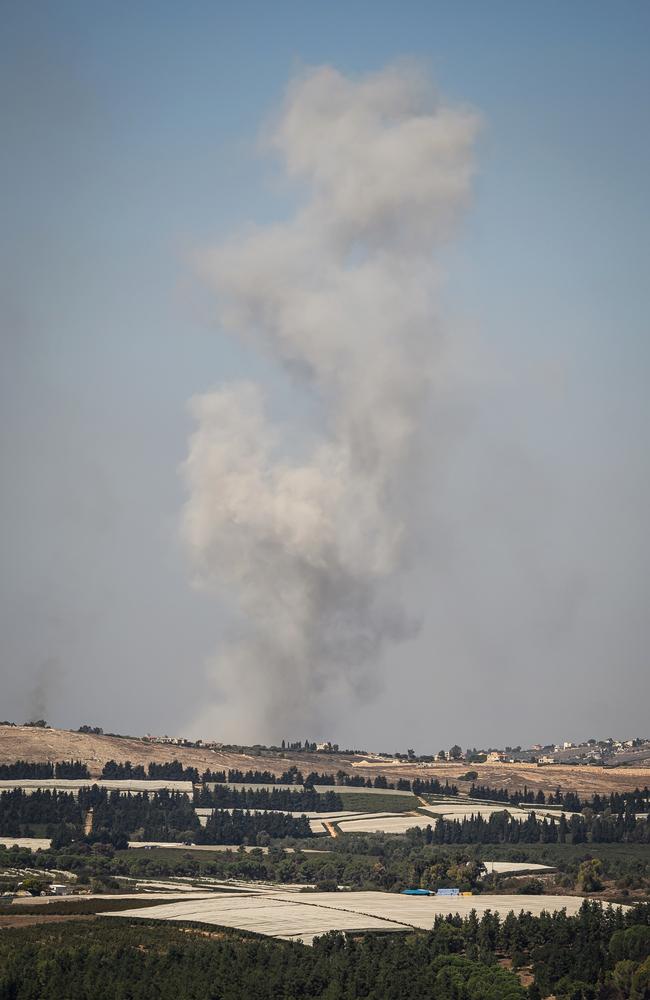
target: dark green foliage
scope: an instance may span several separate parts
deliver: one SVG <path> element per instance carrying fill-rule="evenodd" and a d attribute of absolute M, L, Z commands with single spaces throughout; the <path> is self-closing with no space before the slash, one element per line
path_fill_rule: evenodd
<path fill-rule="evenodd" d="M 563 792 L 558 786 L 555 793 L 546 794 L 540 790 L 536 792 L 527 788 L 511 792 L 506 789 L 473 784 L 468 795 L 476 799 L 516 804 L 533 804 L 553 806 L 560 806 L 568 812 L 579 812 L 588 807 L 593 813 L 602 813 L 607 810 L 611 813 L 622 814 L 629 812 L 647 812 L 650 806 L 650 789 L 646 787 L 629 792 L 615 792 L 608 794 L 595 794 L 591 800 L 582 800 L 577 793 L 570 791 Z"/>
<path fill-rule="evenodd" d="M 54 765 L 51 763 L 37 763 L 20 760 L 18 760 L 10 764 L 0 764 L 0 779 L 6 780 L 15 779 L 48 779 L 54 777 Z"/>
<path fill-rule="evenodd" d="M 190 781 L 197 784 L 200 780 L 199 773 L 195 767 L 185 767 L 178 759 L 161 763 L 150 762 L 146 771 L 142 764 L 133 764 L 128 760 L 122 763 L 111 760 L 107 761 L 102 770 L 102 778 L 113 780 L 171 780 Z"/>
<path fill-rule="evenodd" d="M 649 905 L 624 912 L 586 903 L 574 918 L 562 912 L 533 917 L 525 913 L 500 918 L 494 914 L 439 917 L 430 932 L 347 938 L 335 932 L 322 936 L 312 948 L 261 939 L 207 926 L 208 937 L 180 927 L 114 918 L 92 924 L 75 922 L 5 931 L 0 936 L 0 1000 L 91 1000 L 217 1000 L 308 1000 L 518 1000 L 553 995 L 574 1000 L 643 998 L 648 979 L 644 958 L 650 911 Z M 499 954 L 515 958 L 517 965 L 532 964 L 535 984 L 527 993 L 514 975 L 497 964 Z M 618 953 L 635 956 L 615 962 Z M 618 987 L 621 982 L 630 985 L 623 993 Z"/>
<path fill-rule="evenodd" d="M 226 772 L 222 770 L 218 771 L 214 771 L 207 769 L 201 774 L 201 782 L 226 782 Z"/>
<path fill-rule="evenodd" d="M 207 825 L 196 832 L 195 842 L 202 844 L 256 844 L 261 834 L 273 838 L 282 838 L 286 837 L 307 838 L 312 836 L 310 825 L 306 817 L 293 817 L 281 812 L 252 813 L 235 810 L 231 812 L 216 810 L 208 820 Z"/>
<path fill-rule="evenodd" d="M 245 772 L 240 770 L 232 769 L 228 771 L 227 781 L 235 783 L 268 784 L 303 784 L 307 790 L 315 785 L 332 786 L 336 784 L 344 787 L 377 788 L 392 790 L 413 791 L 414 795 L 430 794 L 454 796 L 458 795 L 458 787 L 447 782 L 443 784 L 436 778 L 428 779 L 417 778 L 412 781 L 402 778 L 394 782 L 381 774 L 372 779 L 357 775 L 350 775 L 341 770 L 335 774 L 312 772 L 305 778 L 297 768 L 292 767 L 277 778 L 272 772 L 249 770 Z M 205 771 L 202 777 L 203 781 L 226 782 L 225 772 L 213 772 Z"/>
<path fill-rule="evenodd" d="M 21 915 L 66 915 L 71 917 L 131 909 L 135 909 L 186 901 L 186 896 L 180 895 L 175 898 L 171 893 L 166 899 L 155 899 L 145 895 L 140 899 L 134 899 L 130 894 L 123 899 L 105 898 L 65 897 L 47 902 L 45 911 L 44 904 L 32 904 L 20 902 L 0 906 L 0 916 Z"/>
<path fill-rule="evenodd" d="M 134 765 L 129 761 L 122 763 L 118 763 L 114 760 L 109 760 L 104 765 L 101 776 L 103 779 L 114 780 L 145 780 L 147 776 L 143 765 Z"/>
<path fill-rule="evenodd" d="M 61 778 L 66 779 L 85 779 L 90 777 L 87 765 L 80 761 L 61 761 L 54 763 L 37 763 L 19 760 L 9 764 L 0 764 L 0 779 L 5 780 L 15 779 L 20 780 Z"/>
<path fill-rule="evenodd" d="M 0 834 L 4 836 L 19 836 L 27 834 L 26 828 L 32 824 L 68 824 L 79 826 L 82 821 L 82 813 L 78 801 L 72 793 L 43 790 L 36 790 L 30 795 L 20 789 L 0 792 Z"/>
<path fill-rule="evenodd" d="M 222 878 L 260 878 L 272 881 L 314 883 L 322 879 L 336 879 L 337 883 L 359 888 L 374 888 L 394 891 L 423 884 L 434 888 L 450 884 L 447 874 L 450 868 L 469 861 L 492 860 L 531 861 L 557 866 L 567 886 L 574 886 L 583 861 L 596 857 L 602 862 L 602 878 L 617 881 L 635 890 L 650 886 L 650 855 L 645 845 L 624 844 L 578 845 L 565 844 L 433 845 L 389 835 L 347 834 L 336 839 L 317 838 L 305 842 L 305 846 L 320 848 L 323 853 L 287 854 L 275 848 L 265 855 L 162 849 L 121 851 L 112 858 L 97 853 L 85 844 L 77 842 L 58 851 L 0 850 L 0 867 L 58 868 L 78 872 L 88 869 L 92 875 L 104 873 L 156 878 L 165 876 L 206 874 Z M 439 878 L 433 879 L 433 871 L 440 871 Z"/>
<path fill-rule="evenodd" d="M 298 772 L 292 772 L 288 778 L 285 773 L 279 780 L 272 772 L 268 771 L 250 770 L 244 771 L 237 769 L 230 769 L 228 772 L 227 781 L 234 783 L 269 784 L 279 783 L 284 784 L 303 784 L 302 775 L 300 777 L 300 781 L 295 780 L 294 776 Z M 204 780 L 219 780 L 217 779 L 206 779 L 204 776 Z M 222 780 L 226 781 L 225 776 Z"/>
<path fill-rule="evenodd" d="M 80 761 L 69 760 L 71 761 L 64 761 L 56 762 L 54 766 L 54 775 L 56 778 L 69 779 L 79 779 L 81 780 L 90 778 L 90 773 L 86 764 Z"/>
<path fill-rule="evenodd" d="M 517 844 L 569 842 L 573 844 L 586 843 L 629 843 L 650 844 L 650 816 L 638 818 L 631 812 L 620 815 L 585 817 L 576 813 L 567 819 L 562 813 L 556 819 L 538 818 L 533 811 L 525 820 L 512 818 L 505 809 L 487 816 L 476 815 L 458 820 L 437 820 L 434 826 L 427 826 L 424 830 L 414 828 L 406 832 L 413 842 L 419 841 L 429 844 L 497 844 L 502 843 Z"/>
<path fill-rule="evenodd" d="M 190 799 L 184 794 L 163 790 L 154 794 L 140 793 L 127 795 L 94 787 L 80 792 L 79 799 L 82 809 L 93 808 L 93 828 L 95 832 L 105 830 L 110 833 L 138 834 L 140 840 L 167 841 L 191 840 L 200 829 L 199 822 Z"/>
<path fill-rule="evenodd" d="M 130 835 L 139 832 L 141 839 L 171 841 L 190 839 L 199 828 L 199 823 L 191 800 L 184 794 L 163 791 L 153 794 L 122 794 L 93 786 L 79 790 L 78 795 L 61 791 L 40 790 L 27 794 L 19 789 L 0 793 L 0 836 L 15 836 L 28 835 L 30 827 L 36 824 L 44 825 L 50 836 L 57 836 L 59 846 L 64 846 L 60 839 L 64 827 L 72 827 L 69 839 L 78 839 L 87 811 L 93 808 L 93 840 L 109 840 L 111 835 Z"/>
<path fill-rule="evenodd" d="M 313 790 L 291 791 L 284 789 L 237 789 L 225 784 L 217 784 L 213 790 L 206 787 L 196 794 L 196 805 L 203 807 L 274 810 L 282 810 L 294 812 L 309 811 L 329 812 L 345 809 L 341 796 L 331 792 L 320 794 Z"/>
<path fill-rule="evenodd" d="M 540 895 L 544 894 L 544 884 L 542 880 L 538 878 L 532 878 L 519 882 L 516 890 L 517 894 L 528 895 Z"/>
<path fill-rule="evenodd" d="M 132 924 L 112 919 L 93 924 L 69 922 L 63 925 L 4 931 L 0 940 L 0 1000 L 77 1000 L 218 1000 L 357 1000 L 523 1000 L 525 993 L 513 974 L 496 965 L 480 963 L 459 955 L 439 954 L 426 934 L 348 939 L 337 933 L 327 934 L 312 947 L 243 937 L 230 933 L 208 938 L 165 925 Z"/>
<path fill-rule="evenodd" d="M 623 960 L 632 960 L 639 963 L 650 956 L 650 925 L 645 925 L 638 925 L 614 933 L 610 941 L 609 949 L 612 961 L 617 962 Z"/>
<path fill-rule="evenodd" d="M 170 762 L 162 763 L 151 762 L 148 766 L 148 779 L 165 779 L 191 781 L 194 783 L 198 783 L 200 779 L 198 770 L 194 767 L 190 766 L 186 767 L 176 759 Z"/>

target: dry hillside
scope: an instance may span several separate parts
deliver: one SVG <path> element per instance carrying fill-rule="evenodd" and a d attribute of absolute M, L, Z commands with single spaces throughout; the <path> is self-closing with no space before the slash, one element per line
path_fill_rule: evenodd
<path fill-rule="evenodd" d="M 187 766 L 216 769 L 231 767 L 265 769 L 279 774 L 293 763 L 306 773 L 312 770 L 333 773 L 339 770 L 371 777 L 381 773 L 393 778 L 436 777 L 440 780 L 454 782 L 470 768 L 478 772 L 478 783 L 516 790 L 526 785 L 535 790 L 551 791 L 558 787 L 589 795 L 595 792 L 622 791 L 650 785 L 650 767 L 609 769 L 556 765 L 542 767 L 526 764 L 456 764 L 438 763 L 431 765 L 368 761 L 364 758 L 341 754 L 281 753 L 242 754 L 148 743 L 141 740 L 102 735 L 92 735 L 63 730 L 0 726 L 0 763 L 7 763 L 20 759 L 52 762 L 65 759 L 77 759 L 86 763 L 93 776 L 99 776 L 105 762 L 111 759 L 147 765 L 150 761 L 162 762 L 177 758 Z M 461 789 L 469 787 L 467 782 L 460 782 Z"/>

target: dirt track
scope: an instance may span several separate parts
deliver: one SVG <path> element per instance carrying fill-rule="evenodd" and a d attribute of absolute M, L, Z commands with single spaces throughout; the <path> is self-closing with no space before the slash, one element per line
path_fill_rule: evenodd
<path fill-rule="evenodd" d="M 287 753 L 243 754 L 149 743 L 136 739 L 91 735 L 61 730 L 0 726 L 0 763 L 9 763 L 18 759 L 51 762 L 64 759 L 77 759 L 86 763 L 92 775 L 98 778 L 105 762 L 111 759 L 146 765 L 150 762 L 164 762 L 176 758 L 200 771 L 208 767 L 214 770 L 231 768 L 268 770 L 278 775 L 294 764 L 306 774 L 312 771 L 335 773 L 339 770 L 371 777 L 381 773 L 393 778 L 436 778 L 453 782 L 469 769 L 479 772 L 478 783 L 515 790 L 522 789 L 524 785 L 533 790 L 551 791 L 558 787 L 586 794 L 630 790 L 650 784 L 650 767 L 606 769 L 585 766 L 513 764 L 393 764 L 389 761 L 379 766 L 364 766 L 362 757 L 337 754 Z M 460 782 L 461 790 L 470 788 L 468 782 Z"/>

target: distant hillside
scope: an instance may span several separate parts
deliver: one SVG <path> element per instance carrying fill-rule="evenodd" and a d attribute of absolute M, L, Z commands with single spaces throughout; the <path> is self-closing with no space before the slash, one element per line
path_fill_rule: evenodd
<path fill-rule="evenodd" d="M 74 759 L 86 763 L 92 776 L 97 777 L 108 760 L 146 765 L 152 762 L 162 763 L 176 758 L 186 766 L 194 766 L 200 771 L 233 768 L 267 770 L 278 776 L 293 764 L 306 774 L 312 771 L 336 774 L 337 770 L 373 778 L 378 774 L 385 774 L 390 779 L 437 778 L 441 781 L 458 782 L 461 792 L 469 788 L 469 783 L 457 780 L 468 769 L 466 764 L 437 763 L 430 765 L 384 763 L 354 755 L 282 752 L 253 752 L 245 754 L 151 743 L 137 739 L 22 726 L 0 726 L 0 763 L 8 763 L 20 759 L 37 762 L 51 762 Z M 527 764 L 471 764 L 478 773 L 477 784 L 520 791 L 525 785 L 534 790 L 554 791 L 556 787 L 586 795 L 611 791 L 624 791 L 650 785 L 650 767 L 607 769 L 590 766 L 551 765 L 543 767 Z"/>
<path fill-rule="evenodd" d="M 99 776 L 105 763 L 109 760 L 146 765 L 151 762 L 163 763 L 177 758 L 186 766 L 194 766 L 200 771 L 210 768 L 214 770 L 231 768 L 268 770 L 279 775 L 293 763 L 307 773 L 312 770 L 333 773 L 340 769 L 353 772 L 353 756 L 300 753 L 295 755 L 287 751 L 285 755 L 266 753 L 260 755 L 234 753 L 148 742 L 140 739 L 25 726 L 0 726 L 0 763 L 7 763 L 20 759 L 37 762 L 52 762 L 65 759 L 79 760 L 87 764 L 92 776 Z"/>

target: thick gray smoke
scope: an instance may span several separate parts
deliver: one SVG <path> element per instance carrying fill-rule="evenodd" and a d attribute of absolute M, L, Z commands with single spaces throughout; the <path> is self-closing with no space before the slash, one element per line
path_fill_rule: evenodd
<path fill-rule="evenodd" d="M 193 729 L 220 739 L 277 739 L 286 734 L 319 734 L 322 706 L 367 695 L 376 684 L 374 669 L 385 643 L 401 639 L 412 630 L 393 586 L 413 545 L 409 494 L 416 488 L 417 458 L 440 345 L 436 249 L 448 239 L 469 193 L 477 119 L 471 112 L 445 104 L 418 70 L 401 66 L 355 81 L 326 66 L 305 74 L 291 84 L 271 138 L 304 200 L 291 221 L 248 232 L 209 255 L 206 269 L 217 296 L 220 322 L 229 332 L 256 342 L 290 373 L 297 395 L 308 393 L 315 399 L 313 426 L 290 426 L 270 419 L 263 389 L 253 382 L 234 383 L 192 399 L 196 427 L 184 469 L 189 494 L 182 526 L 200 581 L 216 588 L 239 613 L 238 637 L 223 647 L 214 668 L 215 698 L 196 721 Z"/>

